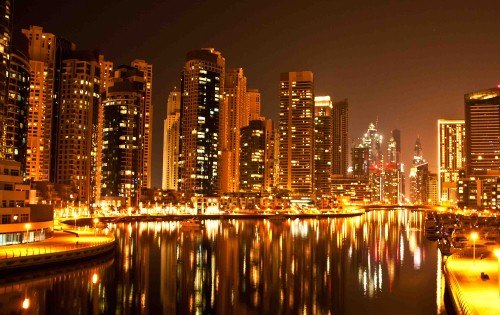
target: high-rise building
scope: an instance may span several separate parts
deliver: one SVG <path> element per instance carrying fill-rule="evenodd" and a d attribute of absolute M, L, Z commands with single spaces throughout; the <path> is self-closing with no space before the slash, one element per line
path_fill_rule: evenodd
<path fill-rule="evenodd" d="M 181 96 L 181 130 L 179 164 L 179 184 L 180 190 L 188 195 L 214 196 L 219 192 L 218 188 L 219 180 L 218 170 L 219 166 L 219 140 L 220 131 L 219 118 L 223 99 L 225 67 L 225 60 L 220 53 L 212 48 L 207 48 L 188 52 L 186 62 L 182 75 Z"/>
<path fill-rule="evenodd" d="M 281 73 L 280 78 L 280 109 L 279 132 L 280 136 L 279 143 L 279 163 L 280 181 L 279 188 L 290 191 L 292 195 L 298 196 L 302 195 L 309 196 L 314 192 L 314 184 L 313 180 L 314 174 L 314 87 L 313 74 L 310 70 L 301 72 L 295 72 Z"/>
<path fill-rule="evenodd" d="M 153 74 L 152 70 L 153 66 L 145 61 L 136 59 L 137 60 L 132 61 L 131 66 L 136 68 L 143 72 L 144 76 L 145 84 L 144 88 L 145 92 L 144 96 L 145 102 L 143 113 L 143 125 L 141 125 L 143 137 L 143 156 L 142 185 L 147 188 L 151 188 L 151 174 L 152 144 L 153 116 L 152 93 Z"/>
<path fill-rule="evenodd" d="M 465 168 L 465 120 L 452 120 L 438 119 L 438 168 L 439 166 L 438 175 L 438 200 L 445 202 L 451 202 L 452 204 L 456 204 L 457 198 L 457 183 L 459 179 L 459 172 Z"/>
<path fill-rule="evenodd" d="M 388 140 L 387 151 L 387 157 L 385 162 L 383 166 L 383 183 L 384 187 L 383 191 L 384 195 L 384 202 L 390 204 L 397 204 L 401 201 L 399 199 L 400 191 L 400 187 L 399 183 L 400 177 L 398 165 L 397 160 L 398 157 L 396 141 L 393 136 Z"/>
<path fill-rule="evenodd" d="M 314 185 L 316 190 L 316 197 L 331 196 L 332 163 L 333 159 L 333 131 L 332 102 L 329 96 L 317 96 L 314 98 L 315 108 L 315 179 Z"/>
<path fill-rule="evenodd" d="M 167 105 L 167 115 L 164 121 L 163 164 L 162 189 L 167 190 L 177 190 L 178 178 L 178 163 L 179 149 L 180 127 L 180 119 L 181 97 L 180 91 L 175 88 L 169 94 Z"/>
<path fill-rule="evenodd" d="M 253 192 L 258 193 L 263 192 L 264 188 L 266 159 L 266 142 L 265 121 L 257 120 L 251 120 L 248 126 L 241 128 L 241 142 L 240 155 L 241 159 L 240 168 L 240 192 Z"/>
<path fill-rule="evenodd" d="M 356 146 L 352 148 L 352 176 L 357 179 L 369 179 L 369 148 L 364 147 L 360 145 L 361 146 Z"/>
<path fill-rule="evenodd" d="M 75 45 L 52 34 L 43 32 L 43 28 L 38 26 L 30 26 L 30 28 L 21 30 L 29 41 L 29 55 L 31 72 L 30 93 L 28 121 L 27 163 L 26 168 L 27 178 L 33 181 L 56 181 L 55 177 L 57 158 L 57 141 L 59 133 L 52 131 L 59 130 L 59 115 L 61 92 L 61 87 L 62 60 L 66 58 L 70 51 L 75 50 Z"/>
<path fill-rule="evenodd" d="M 5 122 L 7 114 L 7 110 L 6 106 L 7 100 L 7 88 L 8 80 L 7 75 L 9 67 L 12 24 L 12 4 L 10 0 L 2 0 L 0 3 L 0 28 L 2 36 L 0 38 L 0 158 L 4 158 L 5 156 L 6 143 L 5 142 L 7 138 Z"/>
<path fill-rule="evenodd" d="M 390 132 L 395 143 L 395 152 L 397 168 L 399 173 L 399 180 L 398 184 L 399 188 L 398 199 L 398 203 L 403 203 L 406 194 L 405 189 L 406 187 L 405 182 L 405 178 L 404 163 L 402 162 L 401 139 L 401 133 L 399 129 L 394 129 Z"/>
<path fill-rule="evenodd" d="M 367 131 L 360 140 L 359 145 L 357 146 L 367 148 L 369 152 L 369 174 L 370 186 L 373 192 L 372 195 L 374 199 L 373 201 L 380 201 L 384 199 L 383 184 L 383 179 L 382 175 L 383 169 L 383 157 L 381 149 L 382 149 L 382 136 L 378 133 L 376 125 L 372 123 L 370 123 Z"/>
<path fill-rule="evenodd" d="M 247 105 L 249 113 L 249 121 L 254 120 L 264 120 L 265 118 L 261 116 L 261 97 L 260 93 L 258 89 L 251 89 L 247 88 Z"/>
<path fill-rule="evenodd" d="M 139 128 L 142 124 L 144 105 L 144 88 L 145 82 L 143 72 L 134 67 L 120 66 L 115 72 L 113 80 L 109 86 L 103 101 L 104 112 L 103 129 L 102 176 L 101 199 L 106 202 L 124 206 L 138 206 L 142 186 L 142 150 L 143 145 L 142 136 L 143 129 Z"/>
<path fill-rule="evenodd" d="M 247 99 L 246 83 L 247 79 L 244 75 L 242 68 L 228 69 L 225 74 L 224 95 L 224 105 L 220 113 L 221 123 L 219 142 L 222 152 L 222 156 L 220 168 L 220 193 L 233 193 L 239 191 L 240 169 L 239 165 L 240 161 L 240 139 L 241 141 L 240 131 L 242 127 L 248 126 L 249 120 L 249 111 Z"/>
<path fill-rule="evenodd" d="M 428 204 L 428 186 L 429 176 L 428 163 L 423 159 L 421 143 L 419 137 L 417 137 L 414 149 L 414 157 L 412 162 L 412 166 L 410 172 L 410 201 L 414 204 Z"/>
<path fill-rule="evenodd" d="M 494 88 L 465 94 L 465 127 L 466 163 L 466 173 L 467 177 L 483 178 L 494 176 L 500 176 L 500 85 Z"/>
<path fill-rule="evenodd" d="M 24 178 L 26 174 L 26 163 L 28 120 L 30 77 L 30 67 L 28 59 L 28 45 L 27 40 L 22 34 L 20 38 L 15 38 L 14 43 L 11 47 L 11 51 L 8 75 L 8 95 L 6 105 L 6 116 L 4 121 L 5 131 L 4 153 L 6 159 L 19 161 L 21 174 Z"/>
<path fill-rule="evenodd" d="M 333 151 L 332 173 L 335 175 L 347 176 L 347 171 L 349 163 L 348 158 L 349 154 L 348 147 L 348 135 L 349 137 L 348 128 L 348 100 L 344 99 L 333 103 Z"/>
<path fill-rule="evenodd" d="M 61 77 L 61 102 L 59 112 L 57 156 L 56 183 L 66 185 L 77 201 L 89 204 L 96 202 L 97 154 L 98 145 L 97 138 L 99 129 L 98 120 L 101 93 L 100 78 L 99 54 L 95 51 L 74 51 L 63 62 Z"/>

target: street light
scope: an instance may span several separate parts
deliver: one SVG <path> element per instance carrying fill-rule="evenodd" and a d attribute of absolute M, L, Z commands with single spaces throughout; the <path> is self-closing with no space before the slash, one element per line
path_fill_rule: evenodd
<path fill-rule="evenodd" d="M 93 220 L 94 224 L 94 240 L 95 240 L 97 228 L 97 224 L 99 221 L 99 219 L 98 218 L 94 218 Z"/>
<path fill-rule="evenodd" d="M 31 224 L 30 223 L 26 223 L 25 225 L 26 231 L 27 229 L 27 233 L 26 242 L 28 248 L 29 238 L 29 229 L 31 228 Z"/>
<path fill-rule="evenodd" d="M 475 266 L 475 242 L 477 238 L 477 233 L 475 232 L 474 231 L 471 235 L 471 237 L 473 241 L 473 263 Z"/>
<path fill-rule="evenodd" d="M 499 298 L 500 296 L 500 249 L 495 249 L 494 252 L 497 257 L 498 265 L 498 274 L 497 278 L 498 276 L 499 290 Z"/>
<path fill-rule="evenodd" d="M 28 309 L 30 304 L 30 300 L 27 298 L 25 298 L 22 304 L 22 308 L 24 309 Z"/>
<path fill-rule="evenodd" d="M 76 221 L 78 217 L 78 215 L 79 214 L 75 213 L 72 215 L 74 216 L 75 224 L 75 231 L 77 228 Z"/>

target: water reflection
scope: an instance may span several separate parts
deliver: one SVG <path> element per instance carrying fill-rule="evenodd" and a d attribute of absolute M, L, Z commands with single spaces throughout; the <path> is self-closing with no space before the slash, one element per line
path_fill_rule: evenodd
<path fill-rule="evenodd" d="M 443 314 L 441 276 L 436 244 L 425 239 L 423 229 L 424 213 L 404 210 L 389 211 L 374 211 L 356 218 L 287 220 L 283 221 L 259 220 L 206 221 L 204 231 L 182 230 L 178 222 L 121 223 L 114 227 L 118 242 L 116 257 L 112 264 L 87 269 L 66 279 L 50 278 L 38 286 L 36 282 L 18 283 L 11 293 L 2 294 L 2 298 L 17 296 L 16 303 L 21 306 L 24 298 L 22 289 L 32 290 L 41 286 L 39 294 L 65 297 L 50 307 L 54 310 L 77 310 L 81 313 L 152 314 L 379 314 L 389 313 Z M 39 299 L 35 304 L 47 308 L 51 300 Z M 61 291 L 53 291 L 60 283 Z M 93 274 L 97 274 L 98 280 L 93 279 Z"/>

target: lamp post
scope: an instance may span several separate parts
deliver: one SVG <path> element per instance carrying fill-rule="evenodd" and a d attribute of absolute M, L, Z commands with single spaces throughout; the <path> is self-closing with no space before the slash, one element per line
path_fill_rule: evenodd
<path fill-rule="evenodd" d="M 499 286 L 499 298 L 500 296 L 500 249 L 495 249 L 494 252 L 497 257 L 498 265 L 498 274 L 497 274 Z"/>
<path fill-rule="evenodd" d="M 474 231 L 471 235 L 471 237 L 473 241 L 473 263 L 475 266 L 475 244 L 477 237 L 477 233 L 475 232 Z"/>
<path fill-rule="evenodd" d="M 94 240 L 95 242 L 97 228 L 97 224 L 99 221 L 99 219 L 98 218 L 94 218 L 93 220 L 94 226 Z"/>
<path fill-rule="evenodd" d="M 27 229 L 27 233 L 26 242 L 28 248 L 29 238 L 29 229 L 31 228 L 31 224 L 30 223 L 26 223 L 25 225 L 26 231 Z"/>
<path fill-rule="evenodd" d="M 75 224 L 75 231 L 77 229 L 76 220 L 77 222 L 78 214 L 76 212 L 72 215 L 74 216 Z"/>

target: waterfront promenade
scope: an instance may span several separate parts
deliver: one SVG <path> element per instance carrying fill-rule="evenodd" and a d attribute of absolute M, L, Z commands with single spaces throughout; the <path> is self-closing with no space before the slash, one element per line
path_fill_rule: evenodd
<path fill-rule="evenodd" d="M 480 253 L 476 253 L 476 258 L 474 262 L 471 251 L 467 251 L 467 253 L 459 253 L 448 257 L 445 267 L 445 276 L 457 309 L 457 314 L 482 314 L 487 315 L 496 314 L 500 314 L 500 293 L 498 268 L 499 264 L 497 258 L 492 252 L 483 253 L 483 257 Z M 489 279 L 482 279 L 481 273 L 487 275 Z"/>
<path fill-rule="evenodd" d="M 114 236 L 111 234 L 107 235 L 99 233 L 94 233 L 93 229 L 82 230 L 74 229 L 63 230 L 54 231 L 53 236 L 45 240 L 35 242 L 4 246 L 0 247 L 0 272 L 8 272 L 14 270 L 28 269 L 34 267 L 67 263 L 73 261 L 95 257 L 108 253 L 114 249 Z"/>

